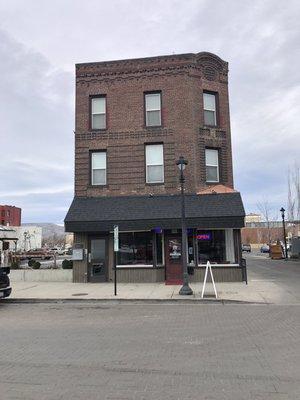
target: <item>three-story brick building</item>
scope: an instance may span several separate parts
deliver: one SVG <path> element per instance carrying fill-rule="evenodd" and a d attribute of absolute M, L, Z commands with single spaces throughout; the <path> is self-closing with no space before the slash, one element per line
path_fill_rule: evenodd
<path fill-rule="evenodd" d="M 185 173 L 186 212 L 188 239 L 188 264 L 195 266 L 194 280 L 200 279 L 207 259 L 215 264 L 217 280 L 241 280 L 240 228 L 244 225 L 244 210 L 240 195 L 233 187 L 232 158 L 228 90 L 228 64 L 214 54 L 203 52 L 196 54 L 187 54 L 104 62 L 76 64 L 75 189 L 75 196 L 65 220 L 66 231 L 74 232 L 74 247 L 81 250 L 82 255 L 74 264 L 74 282 L 112 281 L 114 260 L 112 231 L 115 224 L 119 226 L 120 251 L 117 256 L 119 280 L 131 282 L 147 282 L 164 281 L 171 283 L 181 283 L 181 216 L 179 182 L 179 171 L 175 163 L 181 155 L 189 161 Z"/>

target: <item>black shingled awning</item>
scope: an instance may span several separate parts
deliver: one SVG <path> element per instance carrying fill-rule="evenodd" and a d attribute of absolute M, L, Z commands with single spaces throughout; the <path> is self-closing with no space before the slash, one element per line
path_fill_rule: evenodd
<path fill-rule="evenodd" d="M 119 230 L 146 230 L 158 227 L 165 229 L 175 229 L 181 227 L 181 202 L 180 195 L 157 195 L 153 196 L 132 196 L 110 197 L 75 197 L 72 203 L 65 219 L 65 228 L 67 232 L 102 232 L 112 230 L 115 224 L 119 225 Z M 233 193 L 196 195 L 186 194 L 186 213 L 187 227 L 204 229 L 211 228 L 240 228 L 244 226 L 244 219 L 245 213 L 240 193 L 234 191 Z"/>

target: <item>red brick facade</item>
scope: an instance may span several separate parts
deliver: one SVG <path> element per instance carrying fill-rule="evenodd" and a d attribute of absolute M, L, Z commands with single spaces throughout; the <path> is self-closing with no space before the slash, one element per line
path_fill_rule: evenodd
<path fill-rule="evenodd" d="M 0 205 L 0 225 L 2 225 L 7 226 L 5 225 L 14 226 L 20 226 L 21 224 L 21 208 L 16 207 L 14 206 L 4 205 Z"/>
<path fill-rule="evenodd" d="M 207 186 L 205 175 L 205 146 L 219 149 L 220 165 L 220 183 L 233 188 L 231 141 L 228 93 L 228 64 L 215 55 L 208 53 L 198 53 L 106 62 L 81 64 L 76 64 L 76 121 L 75 144 L 75 196 L 81 196 L 155 194 L 169 194 L 178 193 L 178 169 L 175 162 L 182 154 L 189 162 L 185 172 L 187 193 L 196 193 Z M 145 183 L 145 146 L 149 143 L 164 143 L 164 184 L 150 185 Z M 162 106 L 162 126 L 158 128 L 145 127 L 144 92 L 161 90 Z M 90 182 L 90 163 L 89 154 L 90 150 L 107 150 L 107 185 L 102 187 L 91 187 Z M 100 131 L 90 130 L 90 99 L 91 95 L 106 95 L 107 107 L 107 129 Z M 217 92 L 218 101 L 217 110 L 218 122 L 215 128 L 205 127 L 203 113 L 203 91 Z"/>

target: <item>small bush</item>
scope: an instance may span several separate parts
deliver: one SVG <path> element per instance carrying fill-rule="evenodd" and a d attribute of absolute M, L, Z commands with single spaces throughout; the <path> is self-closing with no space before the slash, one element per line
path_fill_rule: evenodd
<path fill-rule="evenodd" d="M 34 261 L 33 265 L 32 266 L 33 269 L 39 269 L 41 267 L 41 263 L 38 261 Z"/>
<path fill-rule="evenodd" d="M 12 261 L 10 268 L 13 269 L 19 269 L 20 267 L 20 261 L 18 260 L 14 261 Z"/>
<path fill-rule="evenodd" d="M 73 261 L 71 260 L 64 259 L 62 263 L 62 269 L 72 269 L 73 267 Z"/>
<path fill-rule="evenodd" d="M 34 267 L 33 266 L 36 261 L 34 259 L 30 259 L 28 262 L 28 266 L 30 267 Z"/>

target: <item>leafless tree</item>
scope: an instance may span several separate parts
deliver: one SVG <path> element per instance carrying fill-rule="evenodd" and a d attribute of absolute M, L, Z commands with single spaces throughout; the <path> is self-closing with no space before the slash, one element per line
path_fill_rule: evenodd
<path fill-rule="evenodd" d="M 264 199 L 264 200 L 258 203 L 257 206 L 258 209 L 262 216 L 264 221 L 266 222 L 267 228 L 267 236 L 268 244 L 270 244 L 272 243 L 272 239 L 271 222 L 275 220 L 272 210 L 272 208 L 268 200 L 266 199 Z"/>
<path fill-rule="evenodd" d="M 293 166 L 288 169 L 288 220 L 293 223 L 295 220 L 300 221 L 300 168 L 299 164 L 295 162 Z"/>
<path fill-rule="evenodd" d="M 294 215 L 295 209 L 295 199 L 292 193 L 292 186 L 291 171 L 289 167 L 288 172 L 288 221 L 292 221 L 291 222 L 295 220 L 295 213 Z"/>

